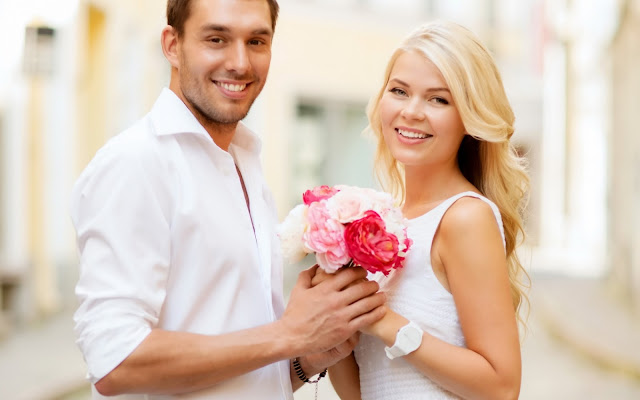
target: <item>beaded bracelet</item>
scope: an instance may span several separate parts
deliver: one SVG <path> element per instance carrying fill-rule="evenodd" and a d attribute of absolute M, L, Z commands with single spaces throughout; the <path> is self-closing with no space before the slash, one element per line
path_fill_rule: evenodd
<path fill-rule="evenodd" d="M 302 381 L 306 383 L 315 383 L 319 382 L 322 378 L 326 376 L 327 372 L 327 371 L 326 367 L 325 370 L 321 372 L 316 380 L 309 380 L 303 370 L 299 362 L 299 358 L 297 357 L 293 359 L 293 364 L 294 370 L 298 378 Z"/>

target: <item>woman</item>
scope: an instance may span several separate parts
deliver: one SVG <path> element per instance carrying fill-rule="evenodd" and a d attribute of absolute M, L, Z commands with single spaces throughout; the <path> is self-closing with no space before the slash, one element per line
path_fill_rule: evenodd
<path fill-rule="evenodd" d="M 353 354 L 329 370 L 332 383 L 342 399 L 517 399 L 520 390 L 521 364 L 517 316 L 523 297 L 519 280 L 524 271 L 514 249 L 524 234 L 521 215 L 528 179 L 521 159 L 510 142 L 513 131 L 514 116 L 505 93 L 499 73 L 486 47 L 466 28 L 450 22 L 435 22 L 421 27 L 410 35 L 393 54 L 387 67 L 383 86 L 370 105 L 368 114 L 371 128 L 378 141 L 376 169 L 383 186 L 401 198 L 413 244 L 403 268 L 380 282 L 388 297 L 386 317 L 365 330 Z"/>

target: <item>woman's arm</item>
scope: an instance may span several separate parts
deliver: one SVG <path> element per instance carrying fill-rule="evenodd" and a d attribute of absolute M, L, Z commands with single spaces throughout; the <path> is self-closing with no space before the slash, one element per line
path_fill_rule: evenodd
<path fill-rule="evenodd" d="M 353 353 L 328 369 L 331 382 L 336 392 L 339 396 L 341 400 L 361 400 L 359 373 L 359 368 L 357 364 Z"/>
<path fill-rule="evenodd" d="M 458 347 L 445 342 L 425 332 L 420 348 L 404 357 L 425 375 L 446 389 L 464 398 L 471 399 L 517 399 L 520 390 L 521 370 L 520 346 L 516 318 L 511 297 L 507 266 L 502 239 L 492 211 L 486 203 L 473 198 L 462 198 L 455 203 L 444 216 L 432 249 L 432 261 L 439 263 L 444 267 L 449 287 L 455 301 L 467 348 Z M 369 327 L 366 331 L 382 339 L 387 346 L 393 346 L 398 329 L 407 324 L 409 320 L 394 312 L 389 310 L 383 319 Z"/>
<path fill-rule="evenodd" d="M 333 388 L 342 400 L 361 400 L 359 373 L 359 368 L 352 351 L 359 339 L 359 332 L 348 340 L 350 346 L 349 355 L 334 365 L 328 368 L 328 372 Z M 312 287 L 326 280 L 331 275 L 324 272 L 321 268 L 317 268 L 315 275 L 312 280 Z M 388 307 L 383 307 L 385 313 Z M 366 279 L 362 279 L 364 282 Z"/>

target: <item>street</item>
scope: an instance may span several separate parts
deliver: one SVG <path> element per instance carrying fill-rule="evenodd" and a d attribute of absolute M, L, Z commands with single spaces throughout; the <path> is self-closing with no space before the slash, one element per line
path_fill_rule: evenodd
<path fill-rule="evenodd" d="M 81 400 L 89 398 L 84 378 L 84 365 L 80 354 L 73 342 L 71 313 L 64 313 L 44 323 L 28 328 L 0 343 L 0 399 L 23 400 Z M 622 374 L 603 370 L 570 347 L 566 346 L 549 335 L 535 312 L 536 306 L 534 302 L 522 349 L 523 357 L 523 376 L 520 400 L 607 400 L 611 399 L 622 400 L 640 399 L 640 382 Z M 329 380 L 324 378 L 319 385 L 319 400 L 338 400 L 330 385 Z M 295 400 L 314 400 L 314 385 L 307 385 L 295 393 Z"/>
<path fill-rule="evenodd" d="M 640 399 L 640 382 L 620 374 L 604 370 L 595 365 L 591 361 L 553 339 L 543 328 L 540 321 L 532 311 L 529 321 L 528 330 L 522 346 L 523 364 L 523 374 L 520 400 L 633 400 Z M 326 379 L 319 384 L 319 394 L 318 399 L 327 400 L 339 400 Z M 314 400 L 314 385 L 307 385 L 295 393 L 295 400 Z"/>

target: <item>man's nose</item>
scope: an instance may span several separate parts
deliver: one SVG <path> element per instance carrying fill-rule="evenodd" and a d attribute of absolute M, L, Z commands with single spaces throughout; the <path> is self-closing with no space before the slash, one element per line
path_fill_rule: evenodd
<path fill-rule="evenodd" d="M 249 58 L 248 50 L 244 42 L 237 42 L 230 46 L 226 61 L 226 66 L 227 70 L 236 72 L 238 74 L 243 74 L 247 72 L 251 69 L 251 66 Z"/>

